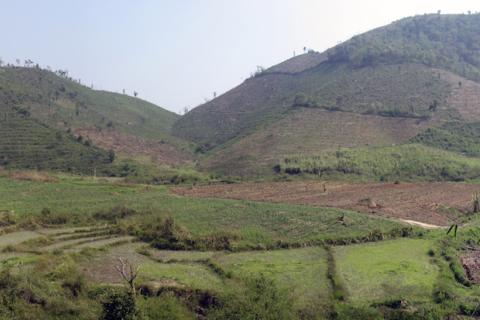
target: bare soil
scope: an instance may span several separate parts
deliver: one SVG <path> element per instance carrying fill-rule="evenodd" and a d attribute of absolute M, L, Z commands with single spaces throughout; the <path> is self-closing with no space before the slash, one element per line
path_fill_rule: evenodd
<path fill-rule="evenodd" d="M 468 277 L 471 282 L 478 284 L 480 283 L 480 251 L 478 250 L 473 250 L 468 253 L 468 254 L 461 257 L 461 261 Z"/>
<path fill-rule="evenodd" d="M 348 209 L 375 215 L 415 221 L 438 226 L 446 226 L 453 221 L 458 222 L 460 216 L 470 214 L 472 194 L 480 190 L 480 186 L 472 184 L 439 182 L 431 183 L 355 183 L 307 181 L 299 182 L 266 182 L 262 183 L 226 184 L 186 187 L 173 187 L 170 192 L 183 196 L 213 198 L 221 198 L 282 203 L 303 204 L 316 206 Z"/>
<path fill-rule="evenodd" d="M 117 131 L 113 129 L 100 131 L 94 128 L 83 128 L 81 129 L 76 129 L 75 133 L 91 140 L 96 145 L 106 150 L 113 149 L 116 153 L 129 155 L 133 154 L 147 157 L 157 164 L 166 164 L 170 165 L 175 164 L 183 164 L 191 162 L 191 156 L 172 145 L 162 141 L 157 141 L 142 139 L 138 137 Z"/>

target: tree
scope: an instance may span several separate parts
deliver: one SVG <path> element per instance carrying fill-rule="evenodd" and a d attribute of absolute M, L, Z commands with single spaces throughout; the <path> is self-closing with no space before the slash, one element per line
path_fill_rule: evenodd
<path fill-rule="evenodd" d="M 138 92 L 134 91 L 133 94 L 134 92 L 134 97 L 137 97 L 138 96 Z"/>
<path fill-rule="evenodd" d="M 119 265 L 115 266 L 115 268 L 122 278 L 126 283 L 128 285 L 130 294 L 134 297 L 136 294 L 135 281 L 138 275 L 139 267 L 135 267 L 127 260 L 119 257 L 118 262 L 119 260 Z"/>
<path fill-rule="evenodd" d="M 110 149 L 108 152 L 108 156 L 110 163 L 113 163 L 115 159 L 115 154 L 114 150 Z"/>
<path fill-rule="evenodd" d="M 16 61 L 17 66 L 20 66 L 21 60 L 17 58 Z"/>
<path fill-rule="evenodd" d="M 187 106 L 185 106 L 183 110 L 183 113 L 184 115 L 188 113 L 189 111 L 189 107 Z"/>

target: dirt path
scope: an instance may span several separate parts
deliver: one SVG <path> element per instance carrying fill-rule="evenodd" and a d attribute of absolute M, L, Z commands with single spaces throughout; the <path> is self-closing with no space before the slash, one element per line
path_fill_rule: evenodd
<path fill-rule="evenodd" d="M 439 182 L 431 183 L 356 183 L 309 181 L 301 181 L 299 182 L 274 182 L 231 184 L 224 184 L 205 186 L 183 187 L 175 187 L 170 190 L 177 195 L 212 198 L 222 198 L 283 203 L 304 204 L 327 207 L 343 208 L 376 215 L 414 221 L 434 226 L 447 226 L 458 217 L 458 214 L 462 215 L 470 210 L 472 194 L 480 191 L 480 186 L 475 184 Z"/>
<path fill-rule="evenodd" d="M 418 226 L 422 227 L 426 229 L 437 229 L 446 228 L 445 226 L 441 226 L 430 224 L 424 223 L 417 221 L 405 219 L 400 219 L 400 221 L 404 222 L 411 225 Z"/>

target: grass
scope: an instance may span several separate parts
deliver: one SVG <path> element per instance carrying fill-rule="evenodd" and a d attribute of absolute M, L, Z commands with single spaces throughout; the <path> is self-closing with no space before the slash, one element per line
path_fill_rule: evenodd
<path fill-rule="evenodd" d="M 279 170 L 288 174 L 298 175 L 302 173 L 330 177 L 349 177 L 374 180 L 422 180 L 431 181 L 446 180 L 461 181 L 480 177 L 480 159 L 466 157 L 455 153 L 416 144 L 407 144 L 398 146 L 373 148 L 342 149 L 313 156 L 295 156 L 287 157 L 279 164 Z"/>
<path fill-rule="evenodd" d="M 220 265 L 226 271 L 232 273 L 234 277 L 244 278 L 257 276 L 261 274 L 275 281 L 280 287 L 289 291 L 294 298 L 296 305 L 299 309 L 320 304 L 325 309 L 328 303 L 330 290 L 326 276 L 327 269 L 326 256 L 325 250 L 319 246 L 312 248 L 308 248 L 259 252 L 250 252 L 227 254 L 214 258 L 214 261 Z"/>
<path fill-rule="evenodd" d="M 438 266 L 433 263 L 428 255 L 428 251 L 432 246 L 433 242 L 428 240 L 403 239 L 378 243 L 355 245 L 335 248 L 334 253 L 338 274 L 346 287 L 348 301 L 358 304 L 369 302 L 380 302 L 390 299 L 406 299 L 410 301 L 431 301 L 434 288 L 439 272 Z"/>
<path fill-rule="evenodd" d="M 480 156 L 480 143 L 477 141 L 480 136 L 480 123 L 478 122 L 471 123 L 449 122 L 438 128 L 429 128 L 424 132 L 414 137 L 411 141 L 415 143 L 420 143 L 428 146 L 451 151 L 467 155 L 476 157 Z"/>
<path fill-rule="evenodd" d="M 193 263 L 159 263 L 152 261 L 141 264 L 139 273 L 141 276 L 139 281 L 158 280 L 173 280 L 190 288 L 205 290 L 221 291 L 225 289 L 223 280 L 220 278 L 207 267 L 201 264 Z"/>
<path fill-rule="evenodd" d="M 172 216 L 178 224 L 185 227 L 193 236 L 202 236 L 222 232 L 237 236 L 237 247 L 251 247 L 275 245 L 279 241 L 291 243 L 313 243 L 324 240 L 363 237 L 376 230 L 387 232 L 404 226 L 384 219 L 344 210 L 311 207 L 300 205 L 276 204 L 234 200 L 187 198 L 169 194 L 167 188 L 162 186 L 126 185 L 99 179 L 95 181 L 91 179 L 68 176 L 59 176 L 58 182 L 52 183 L 13 180 L 6 178 L 0 178 L 0 192 L 2 196 L 0 203 L 0 210 L 14 211 L 18 217 L 25 218 L 29 216 L 40 217 L 43 208 L 48 208 L 52 213 L 67 217 L 68 223 L 97 223 L 92 217 L 96 212 L 122 206 L 136 210 L 137 214 L 127 218 L 127 222 L 135 224 L 142 223 L 154 223 L 158 217 Z M 345 215 L 348 224 L 341 223 L 340 218 Z"/>

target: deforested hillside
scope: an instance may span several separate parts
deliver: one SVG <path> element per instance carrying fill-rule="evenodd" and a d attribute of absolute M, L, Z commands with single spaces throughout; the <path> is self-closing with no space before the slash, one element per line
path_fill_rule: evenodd
<path fill-rule="evenodd" d="M 239 86 L 211 101 L 194 109 L 175 123 L 173 131 L 176 136 L 198 143 L 207 154 L 203 166 L 223 173 L 237 175 L 266 173 L 285 156 L 297 153 L 306 154 L 343 147 L 368 146 L 380 146 L 405 143 L 427 128 L 440 126 L 446 122 L 470 122 L 480 120 L 480 53 L 477 40 L 480 28 L 480 15 L 445 15 L 433 14 L 407 18 L 355 37 L 323 53 L 310 52 L 290 59 L 268 69 L 258 72 Z"/>

